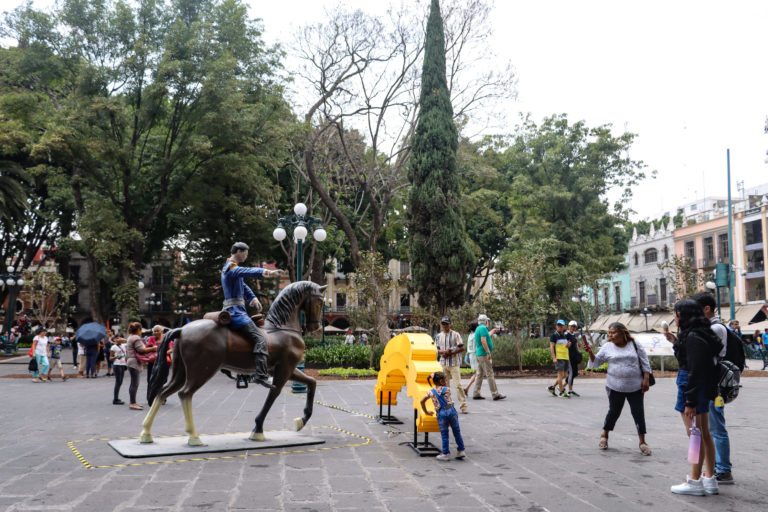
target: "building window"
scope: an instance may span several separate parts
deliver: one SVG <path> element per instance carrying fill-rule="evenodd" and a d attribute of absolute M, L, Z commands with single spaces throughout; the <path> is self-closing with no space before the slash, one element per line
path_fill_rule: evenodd
<path fill-rule="evenodd" d="M 703 240 L 704 258 L 709 262 L 714 262 L 715 256 L 714 241 L 712 237 L 708 237 Z"/>
<path fill-rule="evenodd" d="M 164 266 L 152 266 L 152 284 L 161 286 L 168 285 L 172 284 L 173 278 L 172 272 L 170 267 Z"/>
<path fill-rule="evenodd" d="M 346 307 L 346 294 L 344 293 L 337 292 L 336 295 L 336 309 L 339 311 L 344 311 Z"/>
<path fill-rule="evenodd" d="M 644 260 L 645 264 L 654 263 L 658 262 L 657 261 L 658 256 L 657 254 L 657 250 L 652 248 L 645 251 L 644 256 Z"/>
<path fill-rule="evenodd" d="M 639 304 L 641 305 L 645 305 L 646 303 L 646 297 L 645 282 L 641 280 L 638 284 L 639 290 Z"/>
<path fill-rule="evenodd" d="M 616 310 L 621 310 L 622 305 L 621 300 L 621 287 L 619 284 L 615 284 L 614 287 L 615 302 L 616 306 Z"/>
<path fill-rule="evenodd" d="M 669 258 L 669 251 L 667 246 L 665 245 L 663 249 L 663 256 L 665 261 L 667 261 Z"/>
<path fill-rule="evenodd" d="M 637 253 L 635 253 L 634 256 L 634 262 L 635 266 L 639 265 L 639 257 Z"/>
<path fill-rule="evenodd" d="M 718 235 L 718 248 L 719 262 L 725 263 L 729 263 L 728 238 L 727 232 L 726 233 Z"/>
<path fill-rule="evenodd" d="M 603 298 L 604 304 L 606 311 L 608 308 L 610 303 L 609 296 L 609 288 L 607 285 L 603 290 Z"/>
<path fill-rule="evenodd" d="M 660 278 L 659 283 L 659 292 L 661 304 L 664 305 L 667 303 L 667 288 L 666 279 L 664 278 Z"/>
<path fill-rule="evenodd" d="M 411 303 L 411 299 L 410 294 L 406 293 L 402 293 L 400 296 L 400 311 L 403 312 L 410 312 Z"/>
<path fill-rule="evenodd" d="M 690 259 L 690 260 L 695 261 L 696 256 L 695 247 L 695 242 L 693 241 L 686 241 L 685 244 L 685 256 Z"/>
<path fill-rule="evenodd" d="M 401 279 L 406 278 L 410 273 L 410 266 L 409 261 L 401 261 L 399 262 L 400 268 L 400 277 Z"/>

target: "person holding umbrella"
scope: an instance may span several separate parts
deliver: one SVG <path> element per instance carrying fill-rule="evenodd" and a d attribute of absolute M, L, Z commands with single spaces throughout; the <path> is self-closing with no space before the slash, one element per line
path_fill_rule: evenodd
<path fill-rule="evenodd" d="M 106 331 L 105 327 L 95 322 L 90 322 L 80 327 L 76 333 L 76 340 L 85 350 L 85 378 L 96 378 L 96 373 L 95 365 L 99 350 L 99 344 L 106 336 Z M 79 377 L 83 372 L 83 368 L 79 366 Z"/>

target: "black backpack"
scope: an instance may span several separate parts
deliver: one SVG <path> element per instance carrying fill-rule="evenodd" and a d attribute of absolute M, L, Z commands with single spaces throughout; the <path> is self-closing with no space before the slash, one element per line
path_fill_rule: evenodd
<path fill-rule="evenodd" d="M 738 397 L 740 386 L 740 377 L 745 365 L 745 356 L 742 343 L 739 336 L 725 326 L 727 334 L 727 340 L 726 353 L 723 359 L 718 362 L 717 367 L 717 385 L 718 393 L 723 399 L 725 403 L 730 403 Z"/>
<path fill-rule="evenodd" d="M 745 355 L 742 341 L 735 332 L 730 329 L 721 322 L 721 324 L 726 328 L 727 336 L 727 345 L 724 359 L 734 364 L 738 368 L 739 372 L 743 371 L 746 362 L 745 359 Z"/>

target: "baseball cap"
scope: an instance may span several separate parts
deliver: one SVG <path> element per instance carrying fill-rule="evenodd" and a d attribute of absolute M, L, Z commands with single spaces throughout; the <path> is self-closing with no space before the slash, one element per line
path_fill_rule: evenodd
<path fill-rule="evenodd" d="M 569 326 L 573 325 L 571 326 L 578 326 L 578 324 L 575 320 L 571 320 L 568 324 Z"/>
<path fill-rule="evenodd" d="M 556 325 L 566 325 L 565 321 L 561 319 L 558 319 L 556 323 Z"/>
<path fill-rule="evenodd" d="M 449 324 L 451 324 L 451 320 L 450 317 L 446 316 L 444 316 L 443 318 L 442 316 L 440 323 Z"/>

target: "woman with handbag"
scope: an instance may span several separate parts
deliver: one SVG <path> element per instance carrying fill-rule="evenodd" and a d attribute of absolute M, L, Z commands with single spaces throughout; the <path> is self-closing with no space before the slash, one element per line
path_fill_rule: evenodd
<path fill-rule="evenodd" d="M 138 359 L 143 355 L 157 351 L 157 346 L 153 347 L 146 347 L 142 341 L 141 335 L 142 327 L 139 322 L 131 322 L 128 330 L 129 336 L 126 343 L 126 365 L 130 374 L 129 397 L 130 402 L 129 407 L 134 410 L 141 410 L 144 408 L 136 402 L 136 395 L 139 385 L 139 377 L 143 363 Z"/>
<path fill-rule="evenodd" d="M 150 393 L 149 385 L 155 360 L 156 360 L 157 351 L 148 353 L 142 358 L 146 365 L 147 377 L 147 402 L 151 401 L 149 395 Z M 145 343 L 145 347 L 155 347 L 155 351 L 162 340 L 164 328 L 160 325 L 155 325 L 153 328 L 153 335 L 148 337 Z"/>
<path fill-rule="evenodd" d="M 626 399 L 629 404 L 638 434 L 640 452 L 648 457 L 652 453 L 645 440 L 646 429 L 643 399 L 651 384 L 651 370 L 648 358 L 643 348 L 635 343 L 630 333 L 623 324 L 616 322 L 609 325 L 608 332 L 608 341 L 595 356 L 586 339 L 583 344 L 589 356 L 588 368 L 596 368 L 608 362 L 606 389 L 609 401 L 609 409 L 605 419 L 598 449 L 604 450 L 608 449 L 608 437 L 620 415 Z"/>

